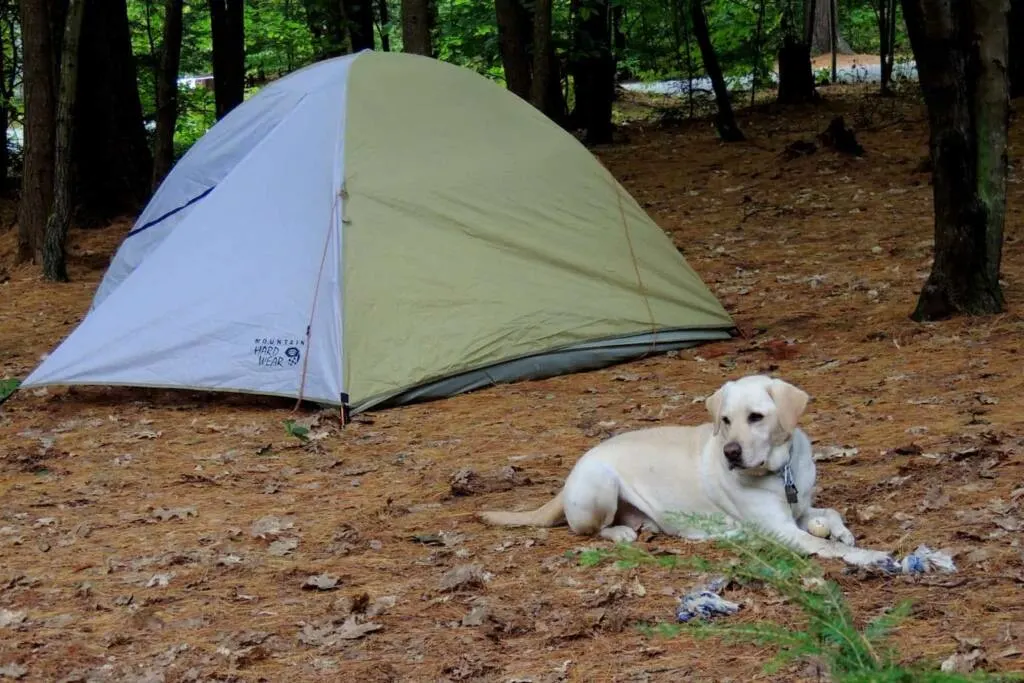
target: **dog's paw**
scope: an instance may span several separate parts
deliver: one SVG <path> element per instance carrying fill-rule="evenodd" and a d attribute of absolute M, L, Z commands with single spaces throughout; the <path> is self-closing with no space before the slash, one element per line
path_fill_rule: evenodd
<path fill-rule="evenodd" d="M 849 563 L 863 567 L 879 569 L 886 572 L 900 572 L 900 565 L 890 554 L 880 551 L 858 548 L 846 554 L 845 558 Z"/>
<path fill-rule="evenodd" d="M 833 527 L 832 532 L 832 538 L 838 542 L 850 546 L 856 546 L 855 538 L 852 532 L 844 526 L 841 526 L 837 528 Z"/>
<path fill-rule="evenodd" d="M 629 526 L 612 526 L 601 529 L 600 536 L 605 539 L 617 543 L 630 543 L 636 541 L 638 537 L 637 532 Z"/>

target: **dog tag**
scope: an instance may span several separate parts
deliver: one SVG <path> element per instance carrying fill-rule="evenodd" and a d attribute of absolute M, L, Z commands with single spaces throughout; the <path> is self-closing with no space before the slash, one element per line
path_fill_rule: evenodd
<path fill-rule="evenodd" d="M 786 496 L 788 504 L 796 504 L 798 501 L 798 492 L 796 487 L 791 467 L 788 463 L 783 467 L 782 474 Z"/>
<path fill-rule="evenodd" d="M 798 492 L 794 484 L 790 482 L 785 484 L 785 491 L 788 504 L 796 504 L 798 501 Z"/>

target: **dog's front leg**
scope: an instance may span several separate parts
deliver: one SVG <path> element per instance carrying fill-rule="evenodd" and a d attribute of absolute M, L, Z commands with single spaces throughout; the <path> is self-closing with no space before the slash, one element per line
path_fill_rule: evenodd
<path fill-rule="evenodd" d="M 801 530 L 809 532 L 808 526 L 811 520 L 817 518 L 822 519 L 829 528 L 831 537 L 841 543 L 851 546 L 855 546 L 855 537 L 845 524 L 843 518 L 837 510 L 830 508 L 815 508 L 811 507 L 796 520 L 797 525 Z"/>
<path fill-rule="evenodd" d="M 897 566 L 895 561 L 890 554 L 880 551 L 857 547 L 831 540 L 817 537 L 800 528 L 792 517 L 783 513 L 760 518 L 758 523 L 763 529 L 799 552 L 808 555 L 816 555 L 823 558 L 834 559 L 841 559 L 849 564 L 867 567 L 877 567 L 891 571 Z"/>

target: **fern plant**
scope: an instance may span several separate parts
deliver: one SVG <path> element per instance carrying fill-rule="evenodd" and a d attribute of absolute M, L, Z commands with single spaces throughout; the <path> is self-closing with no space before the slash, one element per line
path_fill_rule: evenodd
<path fill-rule="evenodd" d="M 858 627 L 852 610 L 839 585 L 826 579 L 820 565 L 791 548 L 779 538 L 752 525 L 726 525 L 721 518 L 679 514 L 679 524 L 705 532 L 718 545 L 730 551 L 730 559 L 716 562 L 673 555 L 656 556 L 637 546 L 622 543 L 609 550 L 586 550 L 579 554 L 579 562 L 586 567 L 610 560 L 625 568 L 646 565 L 714 572 L 740 584 L 768 586 L 802 611 L 805 621 L 799 629 L 768 622 L 731 624 L 727 620 L 712 622 L 696 620 L 683 624 L 665 622 L 640 627 L 648 635 L 675 636 L 683 633 L 697 637 L 717 637 L 727 641 L 750 642 L 774 648 L 777 654 L 764 666 L 769 674 L 797 660 L 812 659 L 823 663 L 837 683 L 947 683 L 971 681 L 1019 680 L 982 673 L 962 674 L 899 666 L 897 653 L 888 641 L 894 627 L 909 616 L 911 604 L 905 601 L 868 622 L 863 628 Z"/>

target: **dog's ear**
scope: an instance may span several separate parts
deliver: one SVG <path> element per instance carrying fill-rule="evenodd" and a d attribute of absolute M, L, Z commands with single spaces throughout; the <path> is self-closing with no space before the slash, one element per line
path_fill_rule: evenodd
<path fill-rule="evenodd" d="M 804 391 L 782 380 L 773 379 L 767 389 L 776 406 L 780 426 L 787 433 L 792 433 L 806 408 L 810 396 Z"/>
<path fill-rule="evenodd" d="M 717 436 L 720 431 L 720 413 L 725 389 L 725 385 L 723 385 L 705 400 L 705 406 L 711 416 L 713 424 L 713 435 Z"/>

